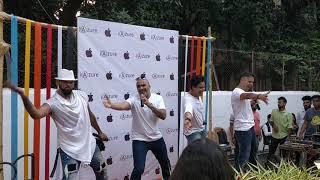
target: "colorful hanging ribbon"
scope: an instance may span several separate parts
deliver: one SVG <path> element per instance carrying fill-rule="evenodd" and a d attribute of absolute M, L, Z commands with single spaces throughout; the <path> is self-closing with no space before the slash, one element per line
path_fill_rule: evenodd
<path fill-rule="evenodd" d="M 206 40 L 207 39 L 203 38 L 203 43 L 202 58 L 202 71 L 201 75 L 204 76 L 205 74 L 205 66 L 206 52 Z"/>
<path fill-rule="evenodd" d="M 58 72 L 58 76 L 60 75 L 60 71 L 62 68 L 62 27 L 60 26 L 58 26 L 58 49 L 57 47 L 58 51 L 57 49 L 58 63 L 58 70 L 57 68 Z"/>
<path fill-rule="evenodd" d="M 47 63 L 46 72 L 46 99 L 49 99 L 51 95 L 51 68 L 52 50 L 52 25 L 48 25 L 47 30 L 47 54 L 46 65 Z M 49 171 L 50 153 L 50 115 L 47 115 L 46 118 L 46 133 L 45 152 L 45 180 L 49 180 Z"/>
<path fill-rule="evenodd" d="M 25 42 L 26 40 L 25 47 L 25 66 L 24 83 L 25 95 L 29 97 L 29 93 L 30 77 L 30 54 L 31 34 L 31 22 L 32 21 L 28 20 L 26 22 L 26 33 Z M 25 109 L 24 111 L 24 154 L 28 154 L 29 152 L 29 140 L 28 142 L 29 136 L 29 115 L 27 111 Z M 24 179 L 29 179 L 28 176 L 28 158 L 24 158 Z"/>
<path fill-rule="evenodd" d="M 188 56 L 188 36 L 186 36 L 185 44 L 185 48 L 184 67 L 184 85 L 183 98 L 181 98 L 181 108 L 183 108 L 184 104 L 184 99 L 186 91 L 187 84 L 186 82 L 187 78 L 187 74 Z M 179 138 L 179 148 L 178 155 L 180 156 L 184 148 L 184 144 L 185 144 L 183 131 L 184 127 L 184 113 L 182 113 L 180 119 L 181 120 L 179 124 L 180 129 Z"/>
<path fill-rule="evenodd" d="M 196 75 L 200 75 L 201 67 L 200 68 L 201 64 L 201 38 L 198 37 L 197 40 L 197 52 L 196 67 Z"/>
<path fill-rule="evenodd" d="M 41 91 L 40 93 L 41 83 L 41 27 L 40 23 L 35 23 L 35 52 L 34 73 L 34 104 L 36 108 L 40 108 L 40 97 Z M 39 170 L 40 140 L 40 119 L 35 119 L 34 122 L 34 146 L 35 166 L 35 170 L 34 177 L 35 175 L 35 180 L 39 180 Z"/>
<path fill-rule="evenodd" d="M 184 94 L 186 91 L 186 86 L 187 82 L 186 84 L 187 76 L 187 71 L 188 57 L 188 36 L 186 36 L 186 40 L 185 51 L 185 59 L 184 63 L 185 61 L 184 76 Z"/>
<path fill-rule="evenodd" d="M 210 57 L 211 49 L 211 39 L 208 39 L 208 43 L 207 56 L 206 73 L 206 104 L 205 119 L 206 129 L 208 128 L 207 124 L 208 120 L 208 108 L 209 100 L 208 102 L 209 98 L 209 88 L 210 84 L 209 86 L 210 80 L 210 67 L 211 55 Z"/>
<path fill-rule="evenodd" d="M 190 62 L 191 60 L 190 65 L 190 81 L 192 79 L 193 73 L 194 59 L 194 36 L 192 36 L 191 43 L 191 57 Z"/>
<path fill-rule="evenodd" d="M 17 20 L 16 16 L 12 16 L 11 23 L 11 80 L 13 84 L 17 86 L 18 84 L 18 31 Z M 18 137 L 18 111 L 17 107 L 18 105 L 17 101 L 18 101 L 17 93 L 16 93 L 12 91 L 11 94 L 11 161 L 13 162 L 17 159 L 18 151 L 17 153 Z"/>

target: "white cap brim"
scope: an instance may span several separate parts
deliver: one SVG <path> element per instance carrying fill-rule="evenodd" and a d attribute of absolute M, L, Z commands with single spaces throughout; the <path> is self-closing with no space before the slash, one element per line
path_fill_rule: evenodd
<path fill-rule="evenodd" d="M 55 78 L 55 80 L 69 81 L 77 81 L 77 79 L 73 79 L 59 78 Z"/>

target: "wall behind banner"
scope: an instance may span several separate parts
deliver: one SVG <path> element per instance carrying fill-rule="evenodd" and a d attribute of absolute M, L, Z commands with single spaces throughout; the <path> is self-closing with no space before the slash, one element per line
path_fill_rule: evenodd
<path fill-rule="evenodd" d="M 172 165 L 174 166 L 177 160 L 178 154 L 178 77 L 178 32 L 176 31 L 145 27 L 124 24 L 83 18 L 78 18 L 78 68 L 79 88 L 88 94 L 90 101 L 90 106 L 95 115 L 97 116 L 98 122 L 103 131 L 106 132 L 110 139 L 106 144 L 106 150 L 103 154 L 107 160 L 109 177 L 122 179 L 129 177 L 133 168 L 133 162 L 131 141 L 131 130 L 132 116 L 130 111 L 116 111 L 104 108 L 102 104 L 102 99 L 107 96 L 114 102 L 123 101 L 131 96 L 135 95 L 137 91 L 135 86 L 137 77 L 144 76 L 150 81 L 151 87 L 151 91 L 161 95 L 164 99 L 167 111 L 167 117 L 165 121 L 160 121 L 159 126 L 166 143 L 169 157 Z M 159 164 L 150 151 L 147 156 L 143 179 L 150 179 L 159 178 L 161 175 Z"/>

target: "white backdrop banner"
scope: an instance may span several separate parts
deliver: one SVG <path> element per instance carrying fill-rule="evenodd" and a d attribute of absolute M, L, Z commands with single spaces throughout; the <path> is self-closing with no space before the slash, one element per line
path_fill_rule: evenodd
<path fill-rule="evenodd" d="M 150 81 L 151 91 L 161 95 L 164 99 L 167 111 L 167 117 L 165 121 L 160 121 L 159 125 L 167 146 L 168 154 L 173 168 L 176 163 L 178 156 L 178 50 L 178 31 L 168 30 L 124 24 L 83 18 L 78 18 L 78 68 L 79 88 L 88 94 L 91 109 L 96 116 L 101 129 L 109 136 L 110 141 L 106 143 L 106 151 L 102 153 L 106 159 L 108 166 L 108 174 L 110 179 L 128 179 L 133 168 L 133 161 L 131 139 L 131 126 L 132 116 L 130 111 L 117 111 L 104 108 L 102 102 L 103 97 L 109 97 L 112 102 L 117 102 L 122 101 L 137 93 L 135 80 L 137 77 L 144 76 Z M 159 164 L 151 152 L 149 151 L 147 157 L 143 179 L 156 179 L 162 176 Z"/>

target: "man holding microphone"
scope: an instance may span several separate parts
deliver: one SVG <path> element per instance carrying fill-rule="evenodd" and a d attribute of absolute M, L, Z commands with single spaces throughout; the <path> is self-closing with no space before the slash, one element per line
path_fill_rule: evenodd
<path fill-rule="evenodd" d="M 165 180 L 169 179 L 171 166 L 167 153 L 167 148 L 161 133 L 158 127 L 158 123 L 160 120 L 165 120 L 166 116 L 166 111 L 164 102 L 162 96 L 150 92 L 150 86 L 149 81 L 145 78 L 140 77 L 136 79 L 136 85 L 138 93 L 136 96 L 133 96 L 126 100 L 120 103 L 112 103 L 108 97 L 102 102 L 106 108 L 110 108 L 116 110 L 131 110 L 133 118 L 132 121 L 132 147 L 134 164 L 134 168 L 131 175 L 131 180 L 140 180 L 145 168 L 146 154 L 150 149 L 153 153 L 161 166 L 163 179 Z"/>

